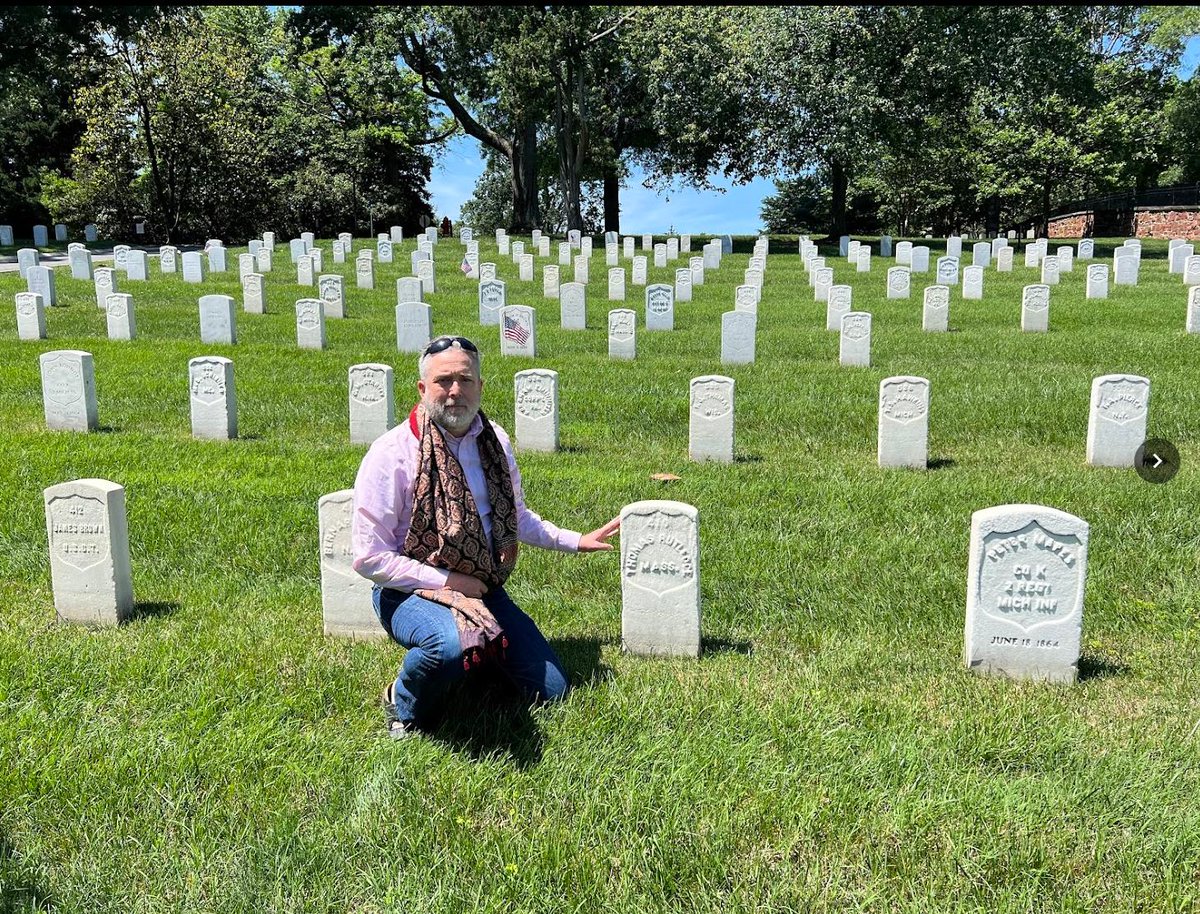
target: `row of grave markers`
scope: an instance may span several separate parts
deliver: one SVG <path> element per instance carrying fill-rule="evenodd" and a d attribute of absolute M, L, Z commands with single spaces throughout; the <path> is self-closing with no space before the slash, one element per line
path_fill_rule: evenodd
<path fill-rule="evenodd" d="M 1137 450 L 1146 437 L 1151 382 L 1146 377 L 1116 374 L 1094 378 L 1091 390 L 1086 459 L 1090 466 L 1133 467 Z M 878 464 L 882 467 L 927 467 L 930 382 L 922 377 L 896 376 L 880 381 L 878 408 Z M 57 350 L 41 354 L 40 365 L 45 420 L 48 429 L 87 432 L 99 427 L 93 356 L 80 350 Z M 710 374 L 692 379 L 689 386 L 689 458 L 696 461 L 734 461 L 734 379 Z M 228 439 L 237 438 L 237 401 L 232 360 L 218 356 L 201 356 L 188 361 L 192 433 L 197 438 Z M 555 452 L 559 449 L 559 375 L 553 370 L 533 368 L 514 374 L 515 437 L 520 450 Z M 349 367 L 350 442 L 368 444 L 395 426 L 393 369 L 383 364 L 365 363 Z"/>
<path fill-rule="evenodd" d="M 1078 517 L 1041 505 L 1002 505 L 972 513 L 963 663 L 972 671 L 983 674 L 1071 683 L 1077 679 L 1090 526 Z M 694 506 L 661 499 L 628 504 L 621 509 L 620 560 L 623 646 L 638 655 L 698 656 L 701 648 L 701 614 L 699 513 Z M 134 601 L 124 487 L 104 479 L 78 479 L 43 490 L 54 603 L 60 620 L 98 626 L 117 624 L 133 615 Z M 372 583 L 353 571 L 350 536 L 353 491 L 344 489 L 319 499 L 318 516 L 323 622 L 326 635 L 365 638 L 387 637 L 372 613 Z"/>

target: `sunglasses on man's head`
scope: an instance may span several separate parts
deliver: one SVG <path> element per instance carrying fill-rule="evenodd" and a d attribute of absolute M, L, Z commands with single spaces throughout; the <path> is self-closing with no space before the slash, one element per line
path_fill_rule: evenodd
<path fill-rule="evenodd" d="M 478 349 L 474 343 L 468 339 L 462 337 L 452 336 L 444 336 L 431 341 L 424 351 L 423 355 L 430 355 L 439 353 L 457 344 L 461 348 L 469 351 L 478 353 Z"/>

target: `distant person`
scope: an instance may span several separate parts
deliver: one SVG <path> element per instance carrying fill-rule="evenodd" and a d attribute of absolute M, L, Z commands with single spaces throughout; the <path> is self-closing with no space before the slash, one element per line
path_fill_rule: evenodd
<path fill-rule="evenodd" d="M 530 703 L 561 700 L 569 688 L 565 669 L 536 625 L 508 596 L 503 585 L 516 565 L 519 542 L 563 552 L 612 551 L 606 540 L 619 529 L 619 517 L 586 535 L 558 528 L 526 508 L 520 476 L 507 433 L 480 411 L 483 382 L 480 355 L 473 341 L 445 335 L 432 341 L 419 358 L 418 403 L 403 423 L 376 439 L 361 463 L 354 486 L 352 530 L 353 568 L 374 582 L 374 609 L 388 635 L 409 650 L 395 680 L 383 695 L 389 735 L 399 740 L 436 724 L 450 683 L 484 665 L 500 669 Z"/>
<path fill-rule="evenodd" d="M 448 216 L 443 218 L 441 225 L 441 235 L 444 237 L 450 237 L 452 234 L 452 223 Z"/>

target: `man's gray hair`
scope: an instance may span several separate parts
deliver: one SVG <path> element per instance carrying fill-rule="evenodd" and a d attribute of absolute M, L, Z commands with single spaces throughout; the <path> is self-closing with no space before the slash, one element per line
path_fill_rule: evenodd
<path fill-rule="evenodd" d="M 457 349 L 466 353 L 473 363 L 476 374 L 481 377 L 481 354 L 477 349 L 473 351 L 462 347 L 456 339 L 445 349 L 441 350 L 437 353 L 428 353 L 426 348 L 423 352 L 418 361 L 418 366 L 419 378 L 425 380 L 425 369 L 430 358 L 434 355 L 447 351 L 452 348 Z"/>

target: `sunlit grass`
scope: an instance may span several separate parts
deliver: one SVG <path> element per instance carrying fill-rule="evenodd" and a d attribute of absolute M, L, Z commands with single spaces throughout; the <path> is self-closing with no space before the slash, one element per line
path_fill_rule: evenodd
<path fill-rule="evenodd" d="M 676 498 L 699 508 L 705 652 L 699 661 L 646 660 L 621 654 L 618 558 L 525 551 L 509 590 L 552 638 L 577 686 L 565 704 L 532 713 L 470 692 L 433 738 L 388 742 L 376 698 L 402 657 L 395 645 L 322 638 L 315 503 L 322 494 L 351 486 L 365 447 L 348 443 L 347 367 L 365 361 L 394 365 L 399 417 L 415 400 L 416 358 L 395 353 L 395 278 L 408 273 L 410 240 L 376 274 L 375 291 L 356 290 L 352 263 L 325 266 L 346 276 L 347 319 L 328 322 L 326 351 L 296 349 L 294 302 L 315 292 L 296 285 L 286 243 L 278 244 L 263 315 L 242 314 L 234 248 L 227 273 L 192 287 L 177 274 L 133 284 L 139 339 L 110 343 L 90 284 L 56 273 L 61 307 L 48 311 L 49 340 L 18 342 L 11 295 L 24 288 L 16 274 L 0 274 L 0 460 L 0 911 L 846 911 L 1192 911 L 1200 900 L 1198 577 L 1196 426 L 1200 413 L 1200 338 L 1184 334 L 1185 287 L 1166 270 L 1166 242 L 1146 241 L 1139 287 L 1111 286 L 1108 301 L 1085 301 L 1083 263 L 1053 290 L 1049 334 L 1020 333 L 1021 286 L 1039 280 L 1017 251 L 1013 274 L 986 273 L 983 302 L 951 295 L 950 334 L 921 332 L 921 277 L 907 302 L 884 299 L 885 258 L 864 275 L 833 257 L 837 280 L 854 286 L 854 306 L 875 314 L 871 368 L 843 369 L 790 239 L 774 242 L 760 311 L 755 365 L 720 365 L 720 323 L 748 260 L 749 238 L 677 308 L 674 333 L 639 332 L 636 362 L 609 361 L 604 318 L 610 307 L 644 308 L 631 282 L 625 304 L 607 302 L 603 244 L 592 254 L 587 331 L 563 332 L 540 279 L 525 283 L 484 237 L 481 260 L 496 260 L 513 302 L 538 309 L 538 359 L 500 357 L 498 328 L 478 327 L 475 282 L 462 276 L 458 241 L 439 243 L 434 332 L 471 335 L 484 351 L 485 411 L 512 430 L 514 372 L 536 365 L 560 372 L 561 453 L 519 456 L 530 506 L 555 523 L 586 531 L 640 498 Z M 970 512 L 1006 502 L 1037 502 L 1075 513 L 1092 524 L 1081 683 L 1072 689 L 972 677 L 960 662 Z M 54 623 L 41 489 L 78 477 L 104 477 L 126 486 L 137 617 L 117 630 L 91 631 Z M 1152 379 L 1149 434 L 1177 442 L 1184 468 L 1167 486 L 1084 464 L 1090 379 L 1121 371 Z M 878 381 L 902 373 L 931 379 L 930 471 L 881 471 L 875 464 Z M 102 431 L 85 436 L 44 430 L 37 355 L 68 347 L 94 354 Z M 687 462 L 687 381 L 712 372 L 736 378 L 736 463 L 722 466 Z M 186 362 L 206 353 L 234 359 L 241 439 L 220 444 L 190 438 Z M 232 294 L 239 304 L 237 346 L 201 345 L 197 301 L 202 291 Z M 1109 258 L 1117 240 L 1100 240 L 1096 258 Z M 666 470 L 682 478 L 665 486 L 649 476 Z"/>

